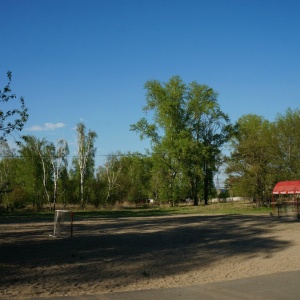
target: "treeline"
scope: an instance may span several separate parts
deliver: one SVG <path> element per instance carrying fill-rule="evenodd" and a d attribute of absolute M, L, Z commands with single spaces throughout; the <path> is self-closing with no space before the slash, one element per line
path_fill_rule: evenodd
<path fill-rule="evenodd" d="M 293 110 L 289 108 L 283 113 L 278 113 L 274 121 L 268 121 L 264 117 L 250 114 L 241 117 L 237 123 L 237 131 L 230 141 L 229 148 L 230 152 L 225 159 L 226 164 L 226 173 L 228 177 L 226 181 L 227 186 L 231 193 L 235 195 L 252 197 L 258 204 L 269 202 L 272 196 L 272 191 L 275 184 L 280 181 L 300 179 L 300 109 Z"/>
<path fill-rule="evenodd" d="M 20 142 L 17 150 L 12 150 L 4 140 L 1 144 L 0 179 L 0 208 L 8 210 L 30 206 L 37 210 L 44 208 L 54 209 L 58 206 L 77 205 L 83 209 L 89 204 L 96 208 L 112 206 L 117 202 L 128 202 L 134 204 L 144 203 L 149 197 L 159 203 L 168 203 L 173 206 L 189 197 L 196 206 L 201 201 L 207 205 L 209 199 L 217 195 L 214 179 L 221 166 L 225 168 L 227 176 L 226 187 L 231 196 L 252 197 L 259 205 L 270 201 L 272 188 L 277 181 L 299 179 L 300 165 L 300 111 L 288 109 L 284 114 L 279 114 L 273 122 L 256 115 L 246 115 L 241 117 L 236 124 L 232 124 L 227 114 L 222 111 L 217 101 L 217 93 L 210 87 L 193 82 L 185 84 L 180 77 L 174 76 L 166 84 L 155 80 L 146 82 L 146 104 L 143 110 L 147 115 L 129 128 L 138 133 L 141 139 L 148 138 L 151 142 L 151 148 L 147 154 L 115 152 L 107 155 L 104 164 L 95 166 L 95 146 L 96 132 L 87 129 L 83 123 L 77 124 L 77 152 L 71 161 L 67 141 L 61 140 L 55 144 L 44 139 L 39 139 L 33 136 L 24 136 Z M 221 149 L 228 149 L 225 153 Z"/>

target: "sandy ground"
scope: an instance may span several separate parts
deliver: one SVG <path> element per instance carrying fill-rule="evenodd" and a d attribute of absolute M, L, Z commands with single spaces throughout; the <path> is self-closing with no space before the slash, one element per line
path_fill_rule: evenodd
<path fill-rule="evenodd" d="M 171 216 L 163 217 L 109 219 L 79 219 L 75 217 L 74 236 L 54 238 L 48 235 L 53 232 L 53 223 L 42 221 L 1 219 L 0 224 L 0 298 L 22 298 L 70 295 L 82 295 L 106 293 L 121 291 L 194 285 L 211 282 L 222 281 L 300 269 L 300 222 L 295 220 L 265 216 Z"/>

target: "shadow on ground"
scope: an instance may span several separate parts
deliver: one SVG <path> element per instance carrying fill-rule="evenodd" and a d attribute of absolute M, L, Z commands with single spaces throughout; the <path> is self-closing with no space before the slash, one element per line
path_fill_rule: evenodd
<path fill-rule="evenodd" d="M 31 296 L 43 295 L 43 291 L 48 290 L 49 294 L 68 294 L 70 289 L 79 294 L 81 286 L 91 286 L 91 291 L 110 291 L 117 287 L 124 287 L 135 282 L 178 275 L 191 271 L 209 267 L 217 261 L 229 257 L 244 255 L 254 256 L 262 253 L 270 255 L 274 252 L 281 251 L 290 246 L 290 243 L 276 238 L 276 226 L 281 222 L 279 219 L 267 217 L 230 215 L 232 216 L 184 216 L 135 218 L 75 220 L 74 229 L 74 238 L 53 238 L 49 236 L 52 230 L 52 223 L 28 222 L 10 225 L 8 221 L 0 224 L 0 294 L 8 296 L 16 296 L 25 286 L 32 285 Z"/>

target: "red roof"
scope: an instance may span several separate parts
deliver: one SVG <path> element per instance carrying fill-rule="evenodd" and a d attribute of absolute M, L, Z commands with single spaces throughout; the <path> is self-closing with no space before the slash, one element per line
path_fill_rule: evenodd
<path fill-rule="evenodd" d="M 298 181 L 286 181 L 278 182 L 273 189 L 273 194 L 300 194 L 300 180 L 296 180 Z"/>

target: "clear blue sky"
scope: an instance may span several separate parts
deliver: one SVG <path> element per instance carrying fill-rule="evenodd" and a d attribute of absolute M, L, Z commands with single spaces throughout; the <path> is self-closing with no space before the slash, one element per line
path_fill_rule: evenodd
<path fill-rule="evenodd" d="M 5 75 L 9 69 L 13 72 L 12 90 L 19 96 L 24 96 L 28 107 L 30 117 L 23 134 L 30 134 L 53 141 L 62 138 L 68 140 L 73 156 L 76 133 L 74 129 L 77 123 L 83 121 L 87 128 L 97 132 L 97 159 L 101 162 L 101 156 L 117 151 L 143 152 L 149 146 L 148 142 L 141 142 L 137 134 L 129 131 L 130 124 L 136 123 L 144 115 L 142 109 L 145 104 L 144 82 L 155 79 L 165 82 L 173 75 L 179 75 L 187 83 L 193 81 L 209 85 L 219 93 L 218 100 L 222 110 L 227 113 L 233 122 L 243 115 L 250 113 L 261 115 L 270 120 L 274 119 L 277 113 L 284 113 L 288 107 L 295 109 L 300 105 L 300 1 L 280 0 L 138 0 L 0 0 L 0 83 L 2 88 L 6 82 Z"/>

